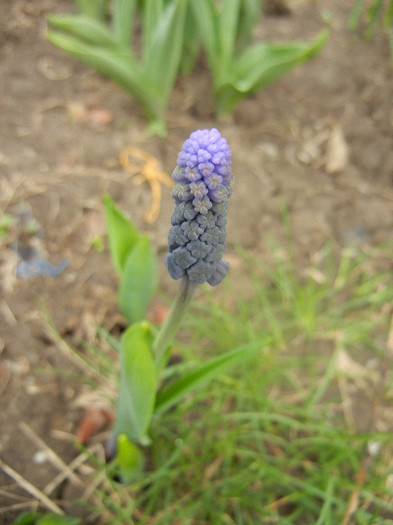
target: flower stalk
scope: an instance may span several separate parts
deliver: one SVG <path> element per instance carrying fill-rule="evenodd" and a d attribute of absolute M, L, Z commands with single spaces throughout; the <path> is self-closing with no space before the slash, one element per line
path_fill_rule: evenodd
<path fill-rule="evenodd" d="M 153 345 L 153 353 L 155 358 L 157 370 L 161 370 L 165 367 L 167 359 L 170 356 L 168 351 L 173 340 L 178 330 L 183 317 L 193 297 L 197 284 L 190 281 L 188 276 L 184 276 L 181 281 L 176 295 L 173 301 L 171 309 L 155 339 Z"/>

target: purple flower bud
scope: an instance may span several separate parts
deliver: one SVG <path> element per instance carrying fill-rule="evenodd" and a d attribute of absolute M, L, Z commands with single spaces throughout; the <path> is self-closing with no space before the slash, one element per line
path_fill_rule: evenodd
<path fill-rule="evenodd" d="M 179 279 L 187 275 L 190 281 L 197 284 L 207 282 L 213 286 L 219 284 L 229 270 L 229 263 L 221 260 L 225 250 L 225 231 L 228 200 L 232 193 L 231 184 L 233 177 L 231 170 L 231 152 L 227 143 L 216 128 L 194 131 L 184 143 L 177 160 L 177 166 L 171 175 L 177 183 L 171 193 L 175 201 L 175 209 L 171 219 L 172 228 L 170 230 L 168 240 L 168 253 L 165 259 L 165 263 L 172 278 Z"/>
<path fill-rule="evenodd" d="M 190 185 L 190 189 L 193 194 L 195 198 L 201 199 L 208 193 L 208 189 L 205 185 L 204 182 L 192 182 Z"/>
<path fill-rule="evenodd" d="M 199 213 L 203 215 L 207 214 L 209 210 L 212 206 L 212 202 L 206 195 L 201 198 L 194 198 L 192 202 L 193 205 L 195 210 Z"/>

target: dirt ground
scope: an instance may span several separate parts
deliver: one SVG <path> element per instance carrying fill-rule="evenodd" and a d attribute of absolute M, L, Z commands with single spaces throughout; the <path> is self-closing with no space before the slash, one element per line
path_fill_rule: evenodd
<path fill-rule="evenodd" d="M 45 317 L 49 317 L 60 334 L 73 342 L 88 339 L 96 324 L 111 328 L 118 320 L 115 303 L 116 279 L 106 251 L 96 249 L 105 234 L 102 197 L 107 191 L 153 241 L 162 262 L 173 203 L 165 186 L 159 220 L 149 225 L 143 219 L 150 202 L 149 185 L 134 186 L 132 176 L 121 168 L 118 157 L 123 148 L 136 146 L 155 156 L 169 175 L 174 168 L 178 150 L 193 129 L 217 126 L 231 145 L 236 182 L 229 213 L 228 236 L 228 258 L 240 289 L 243 285 L 241 263 L 232 247 L 236 243 L 262 257 L 266 235 L 283 240 L 282 205 L 286 205 L 299 259 L 306 262 L 330 239 L 339 247 L 351 243 L 375 244 L 392 241 L 393 211 L 393 140 L 392 69 L 386 35 L 381 30 L 370 43 L 346 29 L 351 0 L 288 0 L 289 14 L 265 16 L 260 37 L 276 40 L 315 38 L 327 19 L 331 37 L 320 55 L 255 96 L 240 103 L 233 116 L 218 121 L 214 116 L 208 73 L 201 62 L 191 78 L 179 79 L 170 102 L 167 138 L 147 138 L 144 133 L 144 120 L 140 108 L 126 93 L 50 44 L 45 38 L 45 15 L 70 11 L 73 2 L 64 0 L 2 0 L 0 7 L 0 216 L 5 213 L 13 218 L 8 234 L 0 238 L 0 455 L 2 461 L 42 491 L 59 471 L 43 452 L 38 436 L 67 463 L 76 455 L 71 440 L 84 409 L 77 402 L 81 382 L 70 376 L 73 369 L 58 342 L 51 334 Z M 33 499 L 7 473 L 0 471 L 0 507 L 10 507 L 10 511 L 0 513 L 0 523 L 7 523 Z M 58 275 L 37 275 L 20 263 L 31 254 L 49 261 L 44 272 Z M 176 289 L 161 264 L 160 287 L 170 294 Z M 51 494 L 52 500 L 63 496 L 61 487 Z"/>

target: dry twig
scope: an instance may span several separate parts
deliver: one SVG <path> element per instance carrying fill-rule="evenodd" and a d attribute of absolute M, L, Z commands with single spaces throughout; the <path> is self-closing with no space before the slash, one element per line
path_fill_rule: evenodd
<path fill-rule="evenodd" d="M 136 176 L 134 179 L 134 184 L 139 185 L 146 181 L 150 186 L 152 197 L 151 204 L 144 217 L 145 221 L 150 224 L 156 221 L 159 215 L 161 202 L 161 188 L 160 183 L 164 184 L 171 189 L 173 185 L 172 179 L 164 172 L 159 169 L 158 160 L 146 152 L 138 148 L 129 147 L 123 150 L 120 155 L 120 163 L 123 169 Z"/>

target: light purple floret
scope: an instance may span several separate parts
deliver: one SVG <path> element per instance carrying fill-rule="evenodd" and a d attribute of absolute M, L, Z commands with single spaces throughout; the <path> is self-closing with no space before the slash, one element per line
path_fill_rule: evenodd
<path fill-rule="evenodd" d="M 190 281 L 199 284 L 206 282 L 213 286 L 219 284 L 229 270 L 229 263 L 221 260 L 225 249 L 227 204 L 232 192 L 231 185 L 233 178 L 231 170 L 231 151 L 226 141 L 216 128 L 194 131 L 184 143 L 182 150 L 179 154 L 177 164 L 172 176 L 176 183 L 172 192 L 175 203 L 175 209 L 171 219 L 172 226 L 168 241 L 168 252 L 165 259 L 166 266 L 173 279 L 180 279 L 187 274 Z"/>

